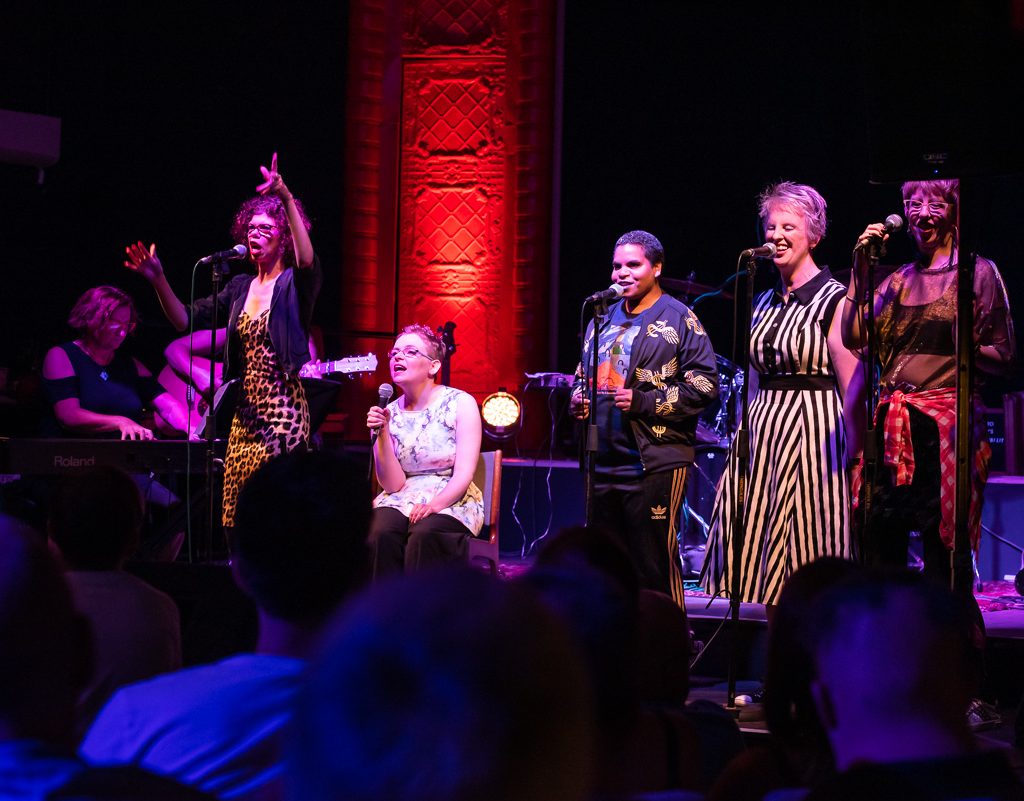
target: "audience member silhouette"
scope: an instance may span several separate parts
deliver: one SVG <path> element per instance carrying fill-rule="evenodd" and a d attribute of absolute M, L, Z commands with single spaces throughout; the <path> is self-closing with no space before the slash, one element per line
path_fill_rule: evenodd
<path fill-rule="evenodd" d="M 334 624 L 300 694 L 287 766 L 290 799 L 301 801 L 580 801 L 588 796 L 592 730 L 590 692 L 585 668 L 562 623 L 524 587 L 485 576 L 464 566 L 453 565 L 384 580 L 348 606 Z"/>
<path fill-rule="evenodd" d="M 292 704 L 308 655 L 322 627 L 339 604 L 368 578 L 369 564 L 365 541 L 369 517 L 365 468 L 325 452 L 291 452 L 266 463 L 246 483 L 240 495 L 233 535 L 233 570 L 240 587 L 253 598 L 259 614 L 259 635 L 256 652 L 237 655 L 213 664 L 183 670 L 120 690 L 98 717 L 84 739 L 81 754 L 94 763 L 137 764 L 225 798 L 279 798 L 282 733 L 292 715 Z"/>
<path fill-rule="evenodd" d="M 71 595 L 53 558 L 47 553 L 40 535 L 14 519 L 0 514 L 0 797 L 6 801 L 41 801 L 52 797 L 85 801 L 199 801 L 210 796 L 134 768 L 112 770 L 92 769 L 73 755 L 75 700 L 89 678 L 91 658 L 88 623 L 74 611 Z"/>
<path fill-rule="evenodd" d="M 113 692 L 119 687 L 181 668 L 180 614 L 172 598 L 122 569 L 125 561 L 138 548 L 144 507 L 140 492 L 133 478 L 115 467 L 100 467 L 64 478 L 54 491 L 49 510 L 48 533 L 60 551 L 76 609 L 87 619 L 93 632 L 94 664 L 91 681 L 80 696 L 76 716 L 76 730 L 80 737 Z"/>
<path fill-rule="evenodd" d="M 818 712 L 830 743 L 839 773 L 807 795 L 808 801 L 859 799 L 897 799 L 901 801 L 931 801 L 935 799 L 1023 799 L 1024 790 L 1001 751 L 979 751 L 968 728 L 966 711 L 979 679 L 974 610 L 942 585 L 913 572 L 874 573 L 846 582 L 827 593 L 817 606 L 814 653 L 816 676 L 812 688 Z"/>
<path fill-rule="evenodd" d="M 835 769 L 828 740 L 816 714 L 811 688 L 814 673 L 812 643 L 814 610 L 823 593 L 843 580 L 860 573 L 863 569 L 856 563 L 836 557 L 823 557 L 804 565 L 794 572 L 783 586 L 770 626 L 767 646 L 764 709 L 767 726 L 772 736 L 766 743 L 742 752 L 727 767 L 710 792 L 710 801 L 759 801 L 770 793 L 787 788 L 807 788 L 834 774 Z"/>
<path fill-rule="evenodd" d="M 668 594 L 639 588 L 639 581 L 627 551 L 621 541 L 601 526 L 562 528 L 543 540 L 535 561 L 535 569 L 573 569 L 580 566 L 596 570 L 620 588 L 634 613 L 630 671 L 648 736 L 653 738 L 655 751 L 673 750 L 672 737 L 686 750 L 685 759 L 693 756 L 688 749 L 693 733 L 699 740 L 699 772 L 676 781 L 679 786 L 692 787 L 694 781 L 703 788 L 718 776 L 726 763 L 745 747 L 737 723 L 718 705 L 704 700 L 688 704 L 691 639 L 686 613 Z M 653 756 L 654 772 L 678 773 L 665 761 Z"/>
<path fill-rule="evenodd" d="M 558 530 L 540 541 L 534 564 L 538 567 L 549 565 L 560 566 L 579 564 L 587 565 L 615 581 L 623 590 L 632 605 L 637 605 L 640 587 L 639 577 L 626 547 L 614 533 L 598 524 L 590 526 L 569 526 Z"/>
<path fill-rule="evenodd" d="M 637 607 L 618 583 L 587 564 L 567 560 L 560 565 L 546 564 L 531 569 L 518 580 L 538 592 L 555 612 L 565 620 L 584 653 L 594 689 L 597 728 L 596 759 L 593 768 L 596 796 L 605 799 L 641 798 L 645 793 L 685 790 L 695 791 L 701 788 L 699 739 L 690 721 L 678 711 L 644 707 L 638 686 L 637 653 Z"/>
<path fill-rule="evenodd" d="M 699 699 L 688 702 L 692 640 L 686 613 L 669 595 L 652 590 L 642 589 L 639 594 L 638 643 L 637 659 L 639 688 L 642 703 L 655 714 L 673 716 L 680 713 L 689 721 L 700 742 L 700 766 L 701 788 L 706 789 L 717 779 L 728 763 L 746 748 L 743 737 L 734 717 L 719 704 L 707 699 Z"/>

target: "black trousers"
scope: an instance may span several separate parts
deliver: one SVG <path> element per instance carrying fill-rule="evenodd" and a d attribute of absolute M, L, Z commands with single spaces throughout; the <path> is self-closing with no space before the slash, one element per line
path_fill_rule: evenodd
<path fill-rule="evenodd" d="M 872 510 L 862 537 L 862 552 L 868 565 L 903 567 L 908 566 L 908 550 L 911 530 L 920 533 L 924 574 L 948 586 L 951 574 L 950 551 L 942 541 L 939 533 L 941 516 L 939 442 L 938 428 L 933 420 L 915 408 L 909 407 L 910 422 L 916 471 L 911 483 L 903 486 L 895 486 L 891 468 L 882 463 L 884 448 L 884 428 L 879 424 L 876 433 L 879 461 L 872 493 Z M 884 403 L 879 412 L 879 420 L 884 420 L 889 405 Z"/>
<path fill-rule="evenodd" d="M 473 535 L 460 521 L 447 514 L 432 514 L 414 524 L 399 510 L 381 506 L 373 511 L 368 539 L 371 555 L 374 577 L 415 570 L 464 558 L 468 538 Z"/>
<path fill-rule="evenodd" d="M 631 477 L 604 477 L 599 474 L 594 484 L 592 498 L 592 521 L 617 536 L 630 554 L 642 587 L 666 593 L 683 607 L 683 582 L 677 535 L 680 508 L 683 501 L 688 465 L 676 469 Z"/>

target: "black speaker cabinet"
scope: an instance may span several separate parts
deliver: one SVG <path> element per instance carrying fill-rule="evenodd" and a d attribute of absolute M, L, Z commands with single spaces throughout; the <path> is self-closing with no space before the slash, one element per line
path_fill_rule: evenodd
<path fill-rule="evenodd" d="M 866 87 L 871 182 L 888 183 L 946 177 L 966 178 L 1024 172 L 1024 142 L 1017 119 L 1024 108 L 1024 15 L 1017 0 L 902 0 L 896 3 L 879 0 L 864 0 L 861 24 Z"/>

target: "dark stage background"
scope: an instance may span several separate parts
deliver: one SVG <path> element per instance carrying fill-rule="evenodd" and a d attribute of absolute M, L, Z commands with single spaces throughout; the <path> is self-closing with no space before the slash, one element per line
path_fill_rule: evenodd
<path fill-rule="evenodd" d="M 136 345 L 156 373 L 160 351 L 172 334 L 146 281 L 122 268 L 124 248 L 129 241 L 155 242 L 171 283 L 183 300 L 188 297 L 191 268 L 200 256 L 232 246 L 230 227 L 234 211 L 262 179 L 258 168 L 278 150 L 282 174 L 313 220 L 312 239 L 325 267 L 325 286 L 318 305 L 321 324 L 336 328 L 342 270 L 339 264 L 348 6 L 344 3 L 198 2 L 144 3 L 121 0 L 103 3 L 44 2 L 31 5 L 17 1 L 12 23 L 0 25 L 0 108 L 62 117 L 61 157 L 39 186 L 35 169 L 0 164 L 0 235 L 4 282 L 0 313 L 0 363 L 29 363 L 71 332 L 62 324 L 76 297 L 89 286 L 110 282 L 132 293 L 144 318 Z M 198 287 L 209 292 L 209 275 L 203 275 Z"/>
<path fill-rule="evenodd" d="M 124 244 L 138 238 L 154 242 L 180 296 L 187 296 L 189 269 L 199 256 L 230 246 L 230 215 L 261 179 L 257 168 L 277 149 L 283 175 L 314 218 L 313 240 L 329 276 L 316 315 L 328 335 L 344 328 L 345 277 L 361 265 L 340 263 L 346 67 L 347 3 L 244 2 L 151 4 L 122 2 L 18 4 L 0 27 L 0 108 L 62 117 L 62 158 L 39 185 L 35 169 L 0 164 L 0 252 L 3 286 L 0 302 L 0 362 L 28 370 L 51 344 L 68 336 L 62 322 L 79 292 L 98 283 L 115 283 L 134 294 L 145 317 L 136 348 L 157 368 L 159 351 L 171 334 L 146 283 L 121 267 Z M 854 239 L 864 225 L 901 209 L 895 186 L 871 186 L 862 64 L 866 49 L 858 4 L 753 4 L 566 0 L 558 278 L 557 359 L 524 369 L 573 371 L 581 297 L 608 284 L 612 243 L 620 233 L 639 226 L 658 234 L 667 249 L 666 275 L 716 284 L 731 274 L 738 251 L 761 243 L 755 199 L 764 184 L 784 178 L 813 184 L 829 201 L 831 229 L 818 251 L 818 263 L 845 268 Z M 989 180 L 991 203 L 977 232 L 979 250 L 1000 265 L 1015 306 L 1024 301 L 1024 282 L 1017 266 L 1021 179 Z M 890 91 L 933 96 L 937 119 L 956 112 L 944 106 L 942 88 L 927 81 L 926 53 L 907 53 L 908 76 Z M 720 354 L 730 355 L 732 303 L 711 299 L 696 307 Z M 887 259 L 894 263 L 910 255 L 902 234 Z"/>
<path fill-rule="evenodd" d="M 943 87 L 934 83 L 930 60 L 958 58 L 956 52 L 901 51 L 887 56 L 908 66 L 906 76 L 886 87 L 866 86 L 863 67 L 874 46 L 862 28 L 862 3 L 780 3 L 584 2 L 568 0 L 566 19 L 559 363 L 565 369 L 573 362 L 576 344 L 573 333 L 583 295 L 609 285 L 612 248 L 617 235 L 636 227 L 652 231 L 667 249 L 664 275 L 717 284 L 732 274 L 739 251 L 763 243 L 756 212 L 758 193 L 769 183 L 786 179 L 816 186 L 829 204 L 829 231 L 816 253 L 817 264 L 848 271 L 853 243 L 866 224 L 902 211 L 898 185 L 870 185 L 869 121 L 864 114 L 868 99 L 877 90 L 907 97 L 908 107 L 930 107 L 936 125 L 943 125 L 957 110 L 944 103 Z M 1024 283 L 1018 267 L 1018 213 L 1024 199 L 1024 184 L 1019 177 L 987 180 L 983 228 L 976 229 L 978 252 L 993 259 L 1001 269 L 1017 314 L 1024 300 Z M 731 354 L 733 305 L 726 300 L 708 299 L 695 307 L 720 355 Z M 913 256 L 907 236 L 898 234 L 885 261 L 896 264 Z M 977 91 L 999 104 L 1000 81 L 995 79 Z M 769 265 L 759 272 L 758 288 L 770 286 L 776 275 Z M 940 2 L 929 6 L 934 14 L 953 4 Z M 872 25 L 881 28 L 888 20 L 879 14 Z"/>

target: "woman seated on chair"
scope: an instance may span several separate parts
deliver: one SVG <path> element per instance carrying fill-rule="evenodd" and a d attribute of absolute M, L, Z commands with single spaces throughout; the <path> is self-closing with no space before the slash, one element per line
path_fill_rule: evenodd
<path fill-rule="evenodd" d="M 477 403 L 468 393 L 440 384 L 438 379 L 445 347 L 435 333 L 425 325 L 415 324 L 403 328 L 389 354 L 390 374 L 403 394 L 384 408 L 373 406 L 367 414 L 367 426 L 377 434 L 372 450 L 377 479 L 383 491 L 373 500 L 374 510 L 369 538 L 375 576 L 419 568 L 464 557 L 468 537 L 477 535 L 483 526 L 483 502 L 481 491 L 472 481 L 480 454 L 481 422 Z"/>

